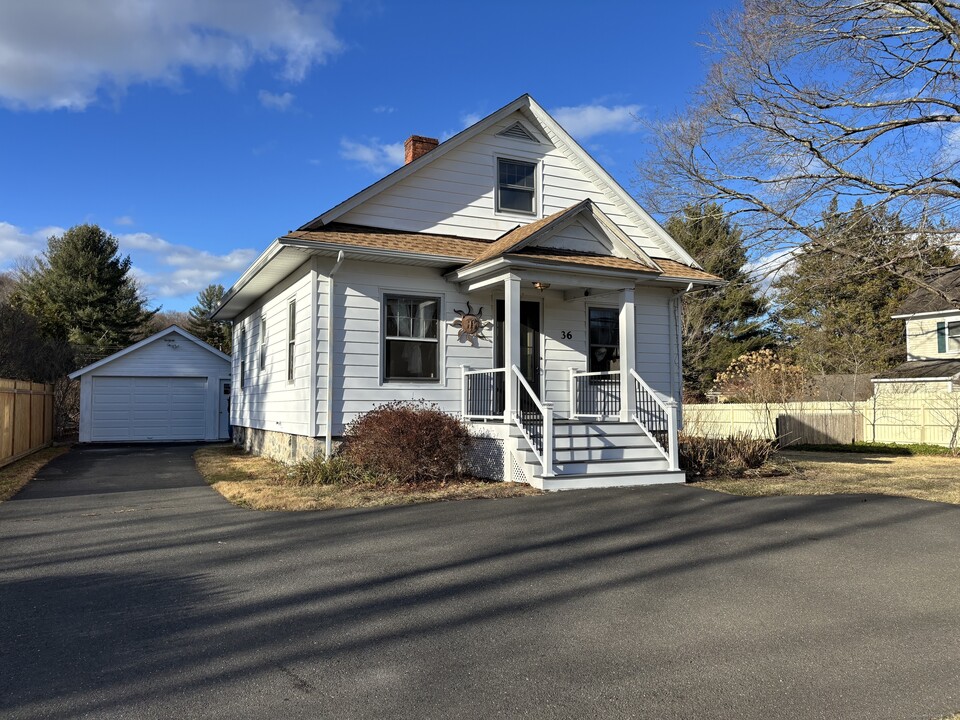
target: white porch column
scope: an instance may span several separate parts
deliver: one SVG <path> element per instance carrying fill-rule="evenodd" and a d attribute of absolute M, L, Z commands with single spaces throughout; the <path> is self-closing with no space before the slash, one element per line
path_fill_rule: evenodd
<path fill-rule="evenodd" d="M 505 385 L 504 422 L 511 423 L 518 406 L 518 400 L 516 390 L 517 384 L 511 368 L 520 364 L 520 278 L 514 275 L 508 275 L 504 280 L 504 318 L 505 324 L 503 336 L 504 340 Z"/>
<path fill-rule="evenodd" d="M 619 329 L 620 351 L 620 422 L 630 422 L 636 411 L 636 398 L 634 388 L 633 379 L 630 375 L 630 370 L 636 368 L 636 340 L 635 291 L 634 286 L 622 289 L 619 295 Z"/>

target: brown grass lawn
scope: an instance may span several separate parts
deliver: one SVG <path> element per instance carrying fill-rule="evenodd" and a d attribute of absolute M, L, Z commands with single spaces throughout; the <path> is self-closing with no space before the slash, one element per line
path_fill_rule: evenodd
<path fill-rule="evenodd" d="M 779 465 L 786 473 L 779 477 L 753 477 L 737 479 L 713 479 L 696 483 L 699 487 L 745 496 L 846 494 L 868 493 L 901 496 L 955 504 L 960 504 L 960 458 L 945 456 L 896 456 L 877 454 L 834 453 L 824 452 L 783 452 L 778 457 Z"/>
<path fill-rule="evenodd" d="M 34 479 L 39 470 L 54 458 L 67 452 L 69 448 L 65 446 L 56 446 L 40 450 L 20 460 L 0 469 L 0 502 L 12 497 L 31 480 Z"/>
<path fill-rule="evenodd" d="M 352 485 L 295 485 L 286 481 L 287 469 L 282 463 L 245 453 L 230 444 L 200 448 L 193 456 L 200 473 L 211 486 L 234 504 L 258 510 L 322 510 L 342 508 L 374 507 L 454 500 L 512 497 L 542 493 L 529 485 L 475 480 L 412 487 Z"/>

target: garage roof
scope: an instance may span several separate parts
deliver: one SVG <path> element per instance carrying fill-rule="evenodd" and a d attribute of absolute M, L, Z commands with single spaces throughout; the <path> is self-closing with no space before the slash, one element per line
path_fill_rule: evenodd
<path fill-rule="evenodd" d="M 75 379 L 87 373 L 122 357 L 165 336 L 176 334 L 230 363 L 231 357 L 218 350 L 176 325 L 173 325 L 109 356 L 76 371 L 69 375 L 69 379 Z"/>

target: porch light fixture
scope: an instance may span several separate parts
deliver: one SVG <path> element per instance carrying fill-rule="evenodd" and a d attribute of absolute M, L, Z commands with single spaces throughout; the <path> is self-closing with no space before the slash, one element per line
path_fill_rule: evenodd
<path fill-rule="evenodd" d="M 550 283 L 546 283 L 537 281 L 538 282 L 533 282 L 533 287 L 537 289 L 542 292 L 550 287 Z"/>

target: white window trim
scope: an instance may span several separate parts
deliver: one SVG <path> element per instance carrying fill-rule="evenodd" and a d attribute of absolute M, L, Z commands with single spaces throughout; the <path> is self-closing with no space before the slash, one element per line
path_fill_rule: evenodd
<path fill-rule="evenodd" d="M 295 369 L 296 361 L 296 345 L 297 341 L 296 334 L 297 311 L 296 302 L 296 297 L 292 297 L 287 304 L 287 340 L 285 345 L 286 355 L 286 380 L 288 384 L 294 384 L 296 381 Z"/>
<path fill-rule="evenodd" d="M 260 372 L 264 372 L 266 368 L 267 345 L 266 340 L 267 334 L 266 330 L 267 326 L 266 319 L 266 314 L 262 312 L 260 316 L 259 335 L 259 347 L 258 366 Z"/>
<path fill-rule="evenodd" d="M 543 184 L 542 180 L 543 164 L 539 157 L 525 157 L 521 155 L 513 155 L 498 152 L 493 155 L 493 212 L 496 217 L 515 219 L 521 218 L 526 220 L 543 218 L 542 210 L 543 206 L 542 193 Z M 499 164 L 500 160 L 531 164 L 535 166 L 534 175 L 534 193 L 533 212 L 528 213 L 523 211 L 505 210 L 500 208 L 499 194 L 500 190 L 499 175 Z"/>
<path fill-rule="evenodd" d="M 388 288 L 380 288 L 378 329 L 379 343 L 378 374 L 378 383 L 380 387 L 401 385 L 408 388 L 429 388 L 446 387 L 445 359 L 446 347 L 445 296 L 442 292 L 423 291 L 407 288 L 392 289 Z M 386 336 L 386 300 L 387 296 L 416 297 L 435 298 L 438 302 L 438 326 L 436 342 L 438 346 L 437 358 L 438 368 L 438 377 L 432 380 L 412 379 L 386 379 L 386 341 L 390 339 L 408 341 L 412 338 Z M 424 342 L 434 342 L 430 339 L 423 339 Z"/>
<path fill-rule="evenodd" d="M 238 340 L 239 350 L 238 356 L 239 358 L 239 390 L 245 390 L 248 384 L 246 375 L 247 365 L 247 343 L 246 320 L 244 320 L 239 329 L 239 336 Z"/>
<path fill-rule="evenodd" d="M 585 298 L 584 307 L 584 346 L 585 372 L 590 372 L 591 349 L 590 334 L 590 309 L 604 309 L 613 310 L 619 312 L 619 305 L 615 305 L 611 303 L 597 302 L 589 302 L 589 298 Z M 622 348 L 620 350 L 622 354 Z"/>

